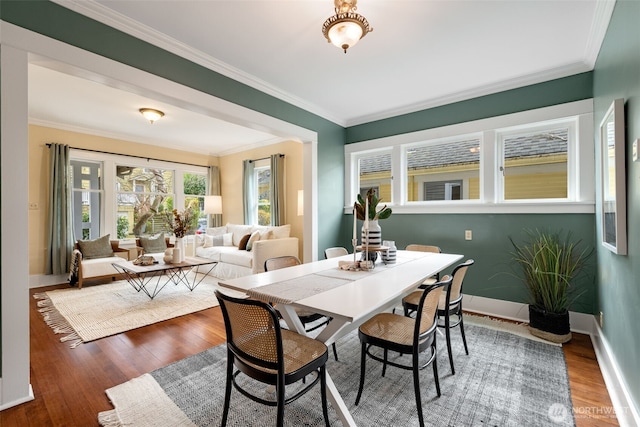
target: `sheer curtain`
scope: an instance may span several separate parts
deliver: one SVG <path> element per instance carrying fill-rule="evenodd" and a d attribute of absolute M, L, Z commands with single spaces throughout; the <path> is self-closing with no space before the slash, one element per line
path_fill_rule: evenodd
<path fill-rule="evenodd" d="M 70 164 L 69 155 L 70 147 L 67 145 L 51 143 L 50 148 L 50 175 L 49 208 L 47 269 L 47 274 L 64 274 L 68 272 L 74 244 L 72 213 L 72 191 L 70 183 Z"/>
<path fill-rule="evenodd" d="M 252 160 L 243 160 L 243 199 L 244 221 L 245 224 L 253 224 L 254 220 L 256 217 L 256 204 L 254 200 L 254 196 L 255 192 L 254 187 L 254 164 Z"/>
<path fill-rule="evenodd" d="M 271 225 L 278 226 L 285 223 L 285 202 L 284 173 L 284 156 L 280 154 L 275 154 L 270 156 L 271 164 L 270 163 L 271 171 Z"/>
<path fill-rule="evenodd" d="M 210 166 L 208 170 L 209 191 L 209 195 L 221 195 L 220 175 L 218 166 Z M 211 214 L 212 219 L 211 223 L 213 227 L 217 227 L 222 226 L 222 214 Z"/>

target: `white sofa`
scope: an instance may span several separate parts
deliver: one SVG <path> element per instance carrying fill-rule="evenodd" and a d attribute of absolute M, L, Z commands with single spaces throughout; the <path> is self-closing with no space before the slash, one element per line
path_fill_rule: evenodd
<path fill-rule="evenodd" d="M 196 235 L 195 248 L 195 256 L 219 262 L 209 274 L 221 279 L 229 279 L 264 272 L 264 261 L 269 258 L 288 255 L 298 256 L 298 238 L 290 237 L 290 225 L 272 227 L 232 224 L 228 224 L 224 226 L 206 229 L 205 235 Z M 247 236 L 252 236 L 249 246 L 250 250 L 240 249 L 241 240 Z"/>

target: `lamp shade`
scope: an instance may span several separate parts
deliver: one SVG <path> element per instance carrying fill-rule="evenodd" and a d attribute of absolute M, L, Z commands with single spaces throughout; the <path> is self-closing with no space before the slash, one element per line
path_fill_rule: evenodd
<path fill-rule="evenodd" d="M 222 214 L 222 200 L 221 196 L 217 195 L 213 195 L 211 196 L 205 196 L 204 205 L 204 214 Z"/>

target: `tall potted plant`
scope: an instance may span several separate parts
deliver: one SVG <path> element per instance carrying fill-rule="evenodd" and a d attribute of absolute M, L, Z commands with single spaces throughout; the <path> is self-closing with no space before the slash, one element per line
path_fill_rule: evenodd
<path fill-rule="evenodd" d="M 532 334 L 550 341 L 559 343 L 568 342 L 571 338 L 569 315 L 568 309 L 575 299 L 583 293 L 576 286 L 576 280 L 584 270 L 585 263 L 594 250 L 581 247 L 581 241 L 572 241 L 571 233 L 567 233 L 564 239 L 560 232 L 536 231 L 527 230 L 528 239 L 524 243 L 518 244 L 510 237 L 513 248 L 512 257 L 521 268 L 524 275 L 523 280 L 527 288 L 529 299 L 529 327 Z"/>
<path fill-rule="evenodd" d="M 381 228 L 377 221 L 388 218 L 392 215 L 392 209 L 385 205 L 380 208 L 378 206 L 382 199 L 377 196 L 373 188 L 370 188 L 365 195 L 366 199 L 358 193 L 357 201 L 354 205 L 356 213 L 358 219 L 363 220 L 368 219 L 363 226 L 362 235 L 362 241 L 363 245 L 373 247 L 380 246 L 382 241 L 381 234 Z M 367 215 L 364 214 L 368 207 Z M 364 230 L 367 225 L 368 229 Z"/>

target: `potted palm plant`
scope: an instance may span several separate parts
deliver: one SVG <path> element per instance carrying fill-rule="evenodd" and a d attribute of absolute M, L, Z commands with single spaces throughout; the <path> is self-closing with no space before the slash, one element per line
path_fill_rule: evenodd
<path fill-rule="evenodd" d="M 368 219 L 363 226 L 362 237 L 363 245 L 370 247 L 380 246 L 382 241 L 381 234 L 381 228 L 377 221 L 388 218 L 392 215 L 392 209 L 385 204 L 380 209 L 378 206 L 382 200 L 375 193 L 374 189 L 370 188 L 365 195 L 366 199 L 358 193 L 357 202 L 353 205 L 358 219 L 363 220 Z M 368 212 L 365 214 L 368 206 Z"/>
<path fill-rule="evenodd" d="M 592 253 L 594 249 L 582 248 L 581 241 L 572 241 L 571 233 L 567 233 L 565 238 L 560 232 L 536 231 L 527 230 L 528 239 L 523 244 L 517 244 L 511 237 L 509 238 L 513 247 L 512 258 L 521 268 L 524 275 L 523 280 L 528 291 L 529 303 L 529 327 L 532 334 L 550 341 L 558 343 L 568 342 L 571 338 L 568 307 L 583 293 L 576 286 L 576 280 L 584 270 L 585 263 Z"/>

